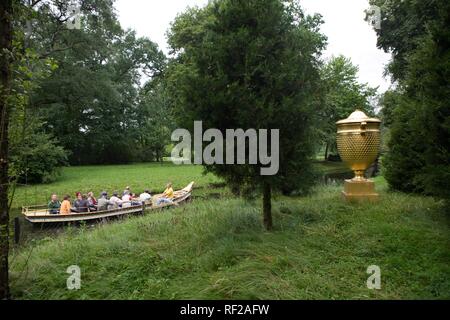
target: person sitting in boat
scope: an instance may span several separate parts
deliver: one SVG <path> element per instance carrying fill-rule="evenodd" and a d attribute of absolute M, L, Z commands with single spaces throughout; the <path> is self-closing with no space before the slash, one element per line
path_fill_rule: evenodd
<path fill-rule="evenodd" d="M 112 197 L 109 199 L 110 203 L 108 206 L 108 210 L 115 209 L 119 208 L 122 204 L 122 200 L 119 198 L 118 197 L 118 192 L 114 192 Z"/>
<path fill-rule="evenodd" d="M 50 202 L 48 204 L 49 213 L 52 214 L 58 214 L 61 206 L 61 204 L 56 194 L 53 194 L 52 193 Z"/>
<path fill-rule="evenodd" d="M 79 207 L 79 204 L 82 199 L 82 194 L 80 192 L 76 192 L 76 198 L 73 204 L 73 207 L 71 208 L 71 212 L 78 212 L 77 207 Z"/>
<path fill-rule="evenodd" d="M 132 203 L 131 202 L 131 195 L 129 191 L 125 190 L 121 200 L 122 200 L 122 208 L 126 208 L 131 207 Z"/>
<path fill-rule="evenodd" d="M 145 190 L 144 192 L 139 195 L 139 199 L 143 202 L 145 202 L 151 200 L 152 197 L 150 192 L 149 190 Z"/>
<path fill-rule="evenodd" d="M 85 194 L 82 195 L 80 194 L 74 204 L 75 209 L 73 209 L 71 210 L 78 213 L 89 212 L 89 203 Z"/>
<path fill-rule="evenodd" d="M 127 186 L 123 192 L 122 195 L 123 196 L 127 194 L 131 194 L 131 191 L 129 186 Z"/>
<path fill-rule="evenodd" d="M 97 207 L 98 211 L 103 211 L 108 210 L 108 206 L 111 205 L 112 207 L 113 203 L 112 202 L 108 200 L 107 196 L 107 192 L 105 191 L 103 191 L 100 196 L 100 197 L 97 202 Z"/>
<path fill-rule="evenodd" d="M 65 215 L 70 214 L 71 210 L 70 196 L 68 195 L 65 195 L 61 204 L 60 210 L 60 214 Z"/>
<path fill-rule="evenodd" d="M 174 193 L 172 186 L 172 183 L 169 182 L 167 185 L 165 190 L 161 197 L 157 200 L 157 205 L 163 204 L 164 203 L 168 203 L 172 204 L 173 203 Z"/>
<path fill-rule="evenodd" d="M 131 196 L 131 205 L 133 206 L 137 206 L 142 204 L 142 202 L 136 193 L 132 193 Z"/>
<path fill-rule="evenodd" d="M 94 195 L 93 192 L 89 192 L 88 194 L 88 198 L 87 199 L 89 203 L 89 207 L 90 211 L 96 211 L 97 209 L 97 204 L 98 204 L 97 200 Z"/>

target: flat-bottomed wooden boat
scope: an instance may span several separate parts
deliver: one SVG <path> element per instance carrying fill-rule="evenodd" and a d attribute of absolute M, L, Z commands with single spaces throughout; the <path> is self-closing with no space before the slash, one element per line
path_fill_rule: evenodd
<path fill-rule="evenodd" d="M 180 190 L 174 191 L 174 196 L 173 203 L 164 203 L 160 205 L 156 205 L 157 199 L 163 195 L 161 194 L 153 195 L 152 200 L 141 204 L 128 207 L 101 211 L 94 211 L 81 213 L 59 214 L 50 214 L 47 205 L 27 206 L 22 207 L 22 214 L 24 215 L 25 219 L 32 223 L 45 223 L 72 222 L 93 220 L 139 213 L 149 210 L 154 210 L 178 205 L 191 197 L 194 182 L 192 182 L 187 186 Z"/>

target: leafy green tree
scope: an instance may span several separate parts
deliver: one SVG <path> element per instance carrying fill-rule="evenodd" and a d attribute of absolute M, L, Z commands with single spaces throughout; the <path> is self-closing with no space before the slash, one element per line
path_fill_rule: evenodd
<path fill-rule="evenodd" d="M 324 104 L 324 108 L 320 110 L 320 116 L 321 124 L 319 127 L 321 138 L 325 145 L 325 159 L 328 159 L 328 152 L 336 152 L 336 122 L 349 116 L 355 109 L 359 109 L 369 114 L 373 114 L 374 110 L 371 104 L 371 99 L 376 95 L 376 88 L 372 88 L 366 84 L 359 83 L 357 75 L 358 71 L 358 67 L 352 64 L 350 59 L 343 56 L 332 57 L 321 69 L 321 75 L 325 89 Z"/>
<path fill-rule="evenodd" d="M 143 161 L 155 161 L 162 162 L 166 152 L 166 147 L 171 143 L 170 139 L 171 133 L 176 127 L 173 117 L 171 99 L 163 81 L 155 81 L 147 84 L 145 88 L 141 90 L 137 123 L 137 127 L 135 131 L 137 135 L 136 139 L 138 148 L 138 160 Z"/>
<path fill-rule="evenodd" d="M 24 130 L 22 130 L 22 124 L 18 118 L 12 118 L 11 126 L 9 131 L 11 144 L 10 145 L 10 177 L 14 182 L 25 183 L 36 183 L 53 181 L 57 175 L 59 168 L 67 163 L 67 152 L 60 146 L 58 146 L 58 141 L 42 130 L 43 123 L 36 118 L 28 119 Z"/>
<path fill-rule="evenodd" d="M 192 130 L 194 120 L 203 120 L 203 128 L 218 128 L 224 135 L 226 129 L 280 129 L 279 145 L 280 155 L 280 166 L 277 176 L 261 176 L 260 171 L 261 165 L 205 165 L 206 170 L 221 176 L 231 185 L 251 186 L 252 190 L 262 190 L 264 224 L 267 229 L 272 229 L 271 202 L 272 191 L 282 188 L 287 179 L 297 187 L 307 187 L 311 173 L 311 158 L 314 142 L 312 129 L 317 111 L 317 98 L 320 94 L 319 56 L 325 44 L 325 37 L 318 32 L 321 22 L 320 16 L 305 16 L 295 1 L 265 0 L 225 0 L 211 2 L 203 9 L 194 8 L 177 17 L 169 33 L 169 42 L 176 57 L 169 67 L 169 86 L 175 98 L 178 124 Z"/>
<path fill-rule="evenodd" d="M 402 101 L 402 95 L 400 90 L 391 89 L 382 94 L 379 100 L 379 105 L 382 107 L 380 111 L 380 115 L 382 122 L 383 126 L 387 127 L 391 126 L 394 120 L 394 114 L 395 109 Z"/>
<path fill-rule="evenodd" d="M 417 49 L 421 45 L 423 35 L 427 34 L 433 28 L 437 27 L 436 22 L 440 21 L 444 23 L 446 14 L 445 0 L 406 0 L 402 1 L 392 0 L 369 0 L 370 5 L 375 5 L 379 7 L 382 16 L 380 28 L 375 29 L 378 37 L 377 46 L 383 50 L 392 54 L 392 60 L 388 67 L 388 71 L 391 75 L 394 81 L 400 80 L 405 77 L 409 63 L 409 55 Z M 448 29 L 444 27 L 441 31 Z"/>
<path fill-rule="evenodd" d="M 58 69 L 40 83 L 32 98 L 33 104 L 45 122 L 46 131 L 56 137 L 64 148 L 70 151 L 69 161 L 73 164 L 102 163 L 122 163 L 134 160 L 136 150 L 134 136 L 139 114 L 139 93 L 141 85 L 141 76 L 153 78 L 160 75 L 164 67 L 166 58 L 154 43 L 147 39 L 137 37 L 134 31 L 123 31 L 114 13 L 112 1 L 80 1 L 82 22 L 79 30 L 70 30 L 61 27 L 59 22 L 47 17 L 51 8 L 46 6 L 39 7 L 36 14 L 38 18 L 34 25 L 34 32 L 30 42 L 41 57 L 51 57 L 58 65 Z"/>
<path fill-rule="evenodd" d="M 66 163 L 67 153 L 64 149 L 57 145 L 57 141 L 51 135 L 44 132 L 42 120 L 38 118 L 30 103 L 30 96 L 37 87 L 39 82 L 49 76 L 58 67 L 50 58 L 40 59 L 31 48 L 22 49 L 23 41 L 18 41 L 24 34 L 17 30 L 15 34 L 14 50 L 16 58 L 12 64 L 14 75 L 12 83 L 12 92 L 10 98 L 9 145 L 9 179 L 13 186 L 15 182 L 26 183 L 49 182 L 56 176 L 57 168 Z"/>
<path fill-rule="evenodd" d="M 414 0 L 404 1 L 372 0 L 371 4 L 380 5 L 383 16 L 381 29 L 377 31 L 379 47 L 394 54 L 389 69 L 397 83 L 397 88 L 394 96 L 387 99 L 384 104 L 383 113 L 390 115 L 391 138 L 388 144 L 389 150 L 384 161 L 386 170 L 385 175 L 391 187 L 408 192 L 421 192 L 450 199 L 450 153 L 449 149 L 450 133 L 450 107 L 447 103 L 450 99 L 449 83 L 450 75 L 450 32 L 448 28 L 450 9 L 450 3 L 444 0 L 424 1 Z"/>

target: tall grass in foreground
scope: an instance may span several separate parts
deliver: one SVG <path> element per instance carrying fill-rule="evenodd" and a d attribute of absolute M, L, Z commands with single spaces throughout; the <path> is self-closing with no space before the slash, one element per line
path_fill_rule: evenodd
<path fill-rule="evenodd" d="M 303 198 L 290 198 L 280 197 L 274 201 L 275 232 L 267 233 L 261 226 L 260 201 L 249 202 L 238 199 L 195 200 L 189 204 L 175 209 L 100 225 L 92 230 L 69 228 L 66 233 L 55 238 L 47 238 L 13 252 L 12 261 L 12 290 L 14 298 L 27 299 L 286 299 L 356 299 L 379 298 L 383 299 L 450 298 L 450 231 L 448 218 L 442 211 L 442 204 L 430 198 L 383 192 L 381 200 L 378 204 L 349 205 L 340 200 L 340 186 L 319 187 L 313 195 Z M 81 269 L 81 290 L 74 291 L 66 290 L 66 267 L 77 264 Z M 376 264 L 381 268 L 382 290 L 370 290 L 366 288 L 367 266 Z"/>

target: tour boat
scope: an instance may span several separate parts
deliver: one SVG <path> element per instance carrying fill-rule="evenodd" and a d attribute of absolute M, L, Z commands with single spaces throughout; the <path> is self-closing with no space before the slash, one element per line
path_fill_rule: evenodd
<path fill-rule="evenodd" d="M 159 194 L 153 196 L 151 201 L 145 202 L 141 204 L 128 207 L 109 210 L 78 213 L 74 212 L 69 214 L 50 214 L 47 205 L 26 206 L 22 207 L 22 214 L 24 215 L 25 219 L 32 223 L 46 223 L 69 222 L 86 221 L 133 214 L 142 213 L 148 210 L 152 210 L 175 206 L 185 201 L 191 197 L 194 182 L 192 182 L 182 189 L 174 191 L 173 203 L 164 203 L 160 205 L 156 205 L 157 200 L 163 195 Z"/>

